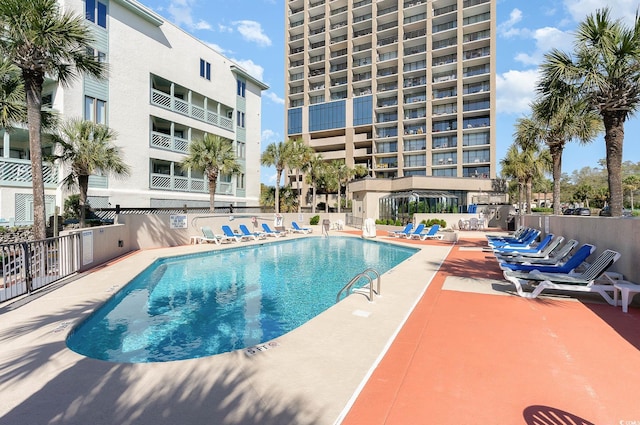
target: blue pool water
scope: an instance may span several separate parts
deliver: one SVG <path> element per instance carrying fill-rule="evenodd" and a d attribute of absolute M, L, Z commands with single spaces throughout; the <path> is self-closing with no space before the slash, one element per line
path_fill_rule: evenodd
<path fill-rule="evenodd" d="M 418 250 L 357 238 L 331 237 L 327 238 L 308 238 L 166 258 L 156 261 L 128 284 L 72 332 L 67 341 L 68 347 L 83 355 L 108 361 L 137 363 L 172 361 L 213 355 L 253 346 L 276 338 L 302 325 L 334 304 L 339 290 L 355 275 L 371 266 L 382 274 L 414 254 Z"/>

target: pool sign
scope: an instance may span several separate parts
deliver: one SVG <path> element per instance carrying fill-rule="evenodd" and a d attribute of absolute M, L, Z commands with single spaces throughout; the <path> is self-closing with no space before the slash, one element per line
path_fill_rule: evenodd
<path fill-rule="evenodd" d="M 170 228 L 173 229 L 185 229 L 188 227 L 187 224 L 187 215 L 183 214 L 179 215 L 170 215 Z"/>

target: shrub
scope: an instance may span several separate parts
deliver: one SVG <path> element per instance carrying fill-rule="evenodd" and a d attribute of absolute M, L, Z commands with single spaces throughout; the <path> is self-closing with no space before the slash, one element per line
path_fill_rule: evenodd
<path fill-rule="evenodd" d="M 318 215 L 316 215 L 310 218 L 310 225 L 316 225 L 318 224 L 320 220 L 320 216 Z"/>
<path fill-rule="evenodd" d="M 421 222 L 423 225 L 424 223 L 426 227 L 430 227 L 436 224 L 440 225 L 441 228 L 446 228 L 447 224 L 445 220 L 441 219 L 431 219 L 427 220 L 422 220 Z"/>

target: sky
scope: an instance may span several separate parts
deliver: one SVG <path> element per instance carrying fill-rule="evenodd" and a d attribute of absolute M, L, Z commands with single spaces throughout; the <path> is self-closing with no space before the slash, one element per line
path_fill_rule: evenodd
<path fill-rule="evenodd" d="M 270 88 L 263 93 L 262 104 L 261 144 L 263 151 L 269 143 L 285 140 L 284 124 L 285 104 L 284 100 L 285 44 L 285 0 L 137 0 L 237 63 L 253 76 L 266 83 Z M 530 114 L 530 104 L 534 97 L 539 65 L 545 53 L 556 47 L 569 53 L 572 49 L 573 32 L 579 22 L 605 4 L 609 6 L 615 18 L 619 18 L 629 25 L 640 5 L 638 0 L 537 0 L 530 1 L 513 0 L 497 0 L 497 73 L 496 80 L 497 112 L 497 166 L 512 142 L 516 120 Z M 563 171 L 569 174 L 583 167 L 598 167 L 598 160 L 606 158 L 604 138 L 602 134 L 589 145 L 567 144 L 563 156 Z M 640 113 L 628 120 L 625 126 L 624 161 L 640 162 Z M 261 183 L 275 186 L 275 168 L 261 167 Z"/>

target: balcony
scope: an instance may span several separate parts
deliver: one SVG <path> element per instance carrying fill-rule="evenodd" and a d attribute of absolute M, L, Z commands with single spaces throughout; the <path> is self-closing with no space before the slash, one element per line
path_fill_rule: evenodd
<path fill-rule="evenodd" d="M 234 131 L 233 120 L 183 100 L 179 99 L 161 91 L 155 89 L 151 89 L 151 104 L 195 119 L 230 131 Z"/>
<path fill-rule="evenodd" d="M 150 173 L 150 189 L 184 192 L 203 193 L 208 193 L 208 181 L 205 177 L 198 178 L 183 176 L 179 176 L 168 174 Z M 217 194 L 232 194 L 232 184 L 228 182 L 222 182 L 218 179 L 215 192 Z"/>
<path fill-rule="evenodd" d="M 187 154 L 188 152 L 189 140 L 173 136 L 164 133 L 152 131 L 150 141 L 150 146 L 156 148 Z"/>
<path fill-rule="evenodd" d="M 5 186 L 15 186 L 32 187 L 31 161 L 26 159 L 0 158 L 0 185 Z M 54 189 L 57 187 L 58 177 L 57 167 L 50 164 L 43 163 L 43 175 L 44 187 L 48 189 Z"/>

